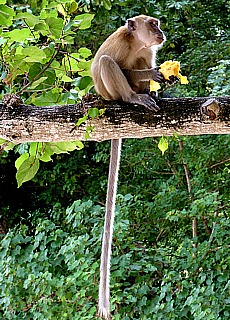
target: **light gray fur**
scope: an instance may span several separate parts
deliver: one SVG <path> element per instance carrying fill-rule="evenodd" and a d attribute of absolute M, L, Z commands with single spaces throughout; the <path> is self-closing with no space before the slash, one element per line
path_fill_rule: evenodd
<path fill-rule="evenodd" d="M 115 205 L 117 189 L 118 177 L 121 149 L 122 139 L 112 139 L 111 142 L 111 147 L 110 162 L 108 182 L 106 204 L 106 212 L 104 224 L 104 230 L 102 244 L 101 262 L 100 269 L 100 279 L 99 294 L 98 311 L 98 315 L 104 319 L 107 320 L 111 319 L 110 312 L 110 304 L 109 300 L 110 296 L 110 261 L 112 241 L 113 227 L 115 212 Z"/>

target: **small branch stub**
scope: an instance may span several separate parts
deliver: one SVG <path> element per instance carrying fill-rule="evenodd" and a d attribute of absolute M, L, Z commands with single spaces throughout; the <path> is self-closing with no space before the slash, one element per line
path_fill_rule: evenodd
<path fill-rule="evenodd" d="M 219 117 L 221 109 L 219 105 L 217 100 L 213 98 L 211 98 L 209 99 L 201 105 L 201 111 L 202 115 L 206 117 L 209 120 L 217 120 Z"/>

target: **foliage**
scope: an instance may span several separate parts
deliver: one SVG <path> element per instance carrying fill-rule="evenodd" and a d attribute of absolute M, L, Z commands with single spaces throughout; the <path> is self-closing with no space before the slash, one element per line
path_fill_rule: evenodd
<path fill-rule="evenodd" d="M 224 240 L 228 238 L 229 222 L 221 213 L 219 217 L 209 221 L 210 226 L 215 223 L 211 237 L 198 244 L 197 248 L 193 248 L 193 243 L 189 240 L 181 222 L 174 223 L 175 235 L 173 242 L 170 235 L 159 236 L 158 221 L 159 217 L 155 216 L 153 211 L 149 212 L 152 221 L 136 224 L 133 215 L 136 206 L 140 207 L 140 201 L 129 195 L 124 196 L 118 195 L 117 218 L 114 235 L 111 287 L 112 293 L 112 309 L 116 319 L 193 319 L 228 319 L 230 314 L 229 303 L 229 256 L 228 252 L 229 244 Z M 102 230 L 104 208 L 100 206 L 94 206 L 91 201 L 83 202 L 77 201 L 67 209 L 61 225 L 57 225 L 49 220 L 45 219 L 38 219 L 32 231 L 25 225 L 8 233 L 2 241 L 0 253 L 1 258 L 0 305 L 0 313 L 4 319 L 70 319 L 90 319 L 95 318 L 99 268 L 100 241 Z M 152 235 L 156 240 L 155 246 L 147 238 L 143 238 L 141 230 L 145 224 L 157 226 L 152 231 Z M 178 246 L 175 240 L 183 239 Z M 181 220 L 188 220 L 184 215 Z"/>
<path fill-rule="evenodd" d="M 229 257 L 229 194 L 230 182 L 229 153 L 230 137 L 214 135 L 178 138 L 175 134 L 173 138 L 151 139 L 128 139 L 123 142 L 117 201 L 111 276 L 112 311 L 115 320 L 190 319 L 211 319 L 226 320 L 230 318 Z M 78 142 L 59 144 L 34 142 L 15 146 L 4 141 L 0 141 L 6 148 L 0 158 L 0 198 L 1 204 L 0 225 L 7 233 L 0 240 L 0 319 L 95 319 L 99 274 L 99 266 L 109 154 L 109 142 L 97 143 L 87 142 L 82 150 Z M 73 103 L 92 87 L 89 71 L 91 56 L 106 37 L 129 17 L 142 13 L 158 17 L 168 40 L 158 56 L 158 64 L 168 60 L 180 60 L 183 73 L 189 76 L 189 85 L 170 88 L 162 95 L 181 96 L 229 95 L 229 2 L 223 0 L 195 1 L 148 1 L 148 7 L 145 1 L 79 1 L 22 1 L 18 4 L 2 0 L 0 6 L 0 13 L 1 85 L 1 93 L 19 92 L 25 102 L 41 105 Z M 28 164 L 20 181 L 24 183 L 26 175 L 32 176 L 29 167 L 34 175 L 39 162 L 39 171 L 32 180 L 26 182 L 18 189 L 15 180 L 15 161 L 19 169 Z M 192 223 L 195 217 L 198 221 L 198 234 L 192 238 Z M 99 114 L 97 110 L 92 110 L 82 121 Z"/>
<path fill-rule="evenodd" d="M 40 10 L 41 11 L 34 15 L 26 5 L 16 6 L 13 9 L 4 4 L 1 5 L 1 15 L 8 18 L 1 20 L 0 36 L 1 42 L 1 54 L 2 60 L 1 64 L 2 74 L 1 78 L 5 84 L 4 89 L 6 93 L 10 92 L 23 94 L 27 104 L 42 105 L 73 103 L 80 97 L 87 92 L 92 85 L 92 81 L 90 77 L 90 66 L 92 59 L 87 60 L 91 55 L 91 51 L 86 48 L 79 48 L 77 51 L 72 49 L 75 44 L 75 36 L 76 30 L 84 30 L 90 27 L 93 14 L 86 13 L 82 13 L 82 10 L 75 1 L 68 0 L 63 3 L 60 1 L 53 2 L 43 1 Z"/>
<path fill-rule="evenodd" d="M 211 95 L 217 96 L 218 95 L 228 95 L 230 91 L 230 84 L 228 80 L 230 77 L 230 60 L 220 60 L 217 66 L 210 68 L 211 72 L 208 77 L 208 84 L 210 84 L 210 87 L 206 88 L 210 91 Z"/>
<path fill-rule="evenodd" d="M 22 184 L 22 183 L 32 179 L 38 171 L 40 162 L 41 161 L 47 162 L 51 160 L 51 156 L 54 154 L 67 153 L 68 151 L 72 151 L 76 149 L 81 149 L 83 146 L 82 142 L 79 141 L 75 142 L 71 142 L 45 143 L 40 142 L 38 143 L 34 142 L 24 145 L 25 149 L 28 145 L 28 152 L 22 153 L 20 157 L 16 160 L 15 164 L 17 171 L 16 177 L 18 184 L 19 188 Z"/>
<path fill-rule="evenodd" d="M 76 53 L 72 46 L 75 44 L 75 29 L 84 30 L 90 27 L 93 14 L 86 13 L 82 13 L 76 1 L 68 0 L 63 3 L 60 1 L 50 3 L 47 1 L 43 1 L 39 14 L 35 15 L 26 5 L 15 6 L 11 8 L 3 1 L 1 5 L 0 47 L 2 60 L 0 65 L 1 75 L 1 79 L 4 84 L 4 89 L 5 93 L 16 93 L 23 94 L 26 104 L 33 104 L 37 106 L 74 103 L 92 87 L 92 80 L 90 76 L 90 67 L 92 59 L 88 60 L 91 55 L 91 51 L 85 47 L 79 48 Z M 19 187 L 25 182 L 33 178 L 39 169 L 40 161 L 50 161 L 53 154 L 58 154 L 76 149 L 81 149 L 84 145 L 79 141 L 75 142 L 45 143 L 31 143 L 28 152 L 22 153 L 15 164 L 17 169 L 16 179 Z"/>

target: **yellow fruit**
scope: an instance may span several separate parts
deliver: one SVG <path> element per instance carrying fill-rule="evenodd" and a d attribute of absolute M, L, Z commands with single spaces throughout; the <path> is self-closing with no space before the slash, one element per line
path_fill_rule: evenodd
<path fill-rule="evenodd" d="M 157 91 L 161 88 L 159 83 L 153 80 L 150 80 L 150 91 Z"/>
<path fill-rule="evenodd" d="M 178 61 L 174 61 L 170 60 L 171 61 L 166 61 L 162 64 L 160 66 L 159 72 L 161 72 L 166 80 L 170 80 L 170 76 L 172 76 L 179 77 L 181 84 L 188 84 L 188 81 L 186 76 L 182 76 L 179 71 L 180 71 L 180 64 Z M 150 91 L 156 91 L 160 89 L 160 87 L 159 83 L 154 81 L 155 80 L 150 80 Z"/>
<path fill-rule="evenodd" d="M 173 75 L 174 76 L 179 76 L 180 67 L 180 63 L 177 61 L 167 61 L 160 65 L 160 66 L 159 72 L 161 72 L 166 80 L 169 80 L 169 77 Z"/>

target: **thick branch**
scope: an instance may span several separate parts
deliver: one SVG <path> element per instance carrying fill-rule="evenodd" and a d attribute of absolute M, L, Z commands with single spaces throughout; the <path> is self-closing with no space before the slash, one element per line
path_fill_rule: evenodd
<path fill-rule="evenodd" d="M 77 105 L 40 107 L 21 105 L 10 107 L 5 104 L 0 104 L 0 137 L 13 142 L 18 143 L 32 141 L 61 141 L 84 140 L 86 125 L 93 125 L 95 129 L 89 140 L 99 141 L 120 138 L 129 138 L 133 137 L 138 138 L 158 136 L 172 136 L 175 132 L 179 135 L 222 134 L 230 134 L 230 97 L 200 98 L 166 98 L 157 100 L 160 111 L 155 113 L 141 106 L 114 101 L 114 102 L 103 101 L 95 96 L 90 96 Z M 83 117 L 89 107 L 106 108 L 104 115 L 78 127 L 75 125 L 79 118 Z"/>

